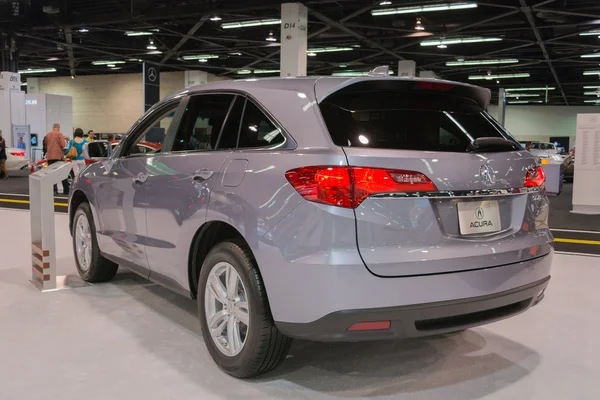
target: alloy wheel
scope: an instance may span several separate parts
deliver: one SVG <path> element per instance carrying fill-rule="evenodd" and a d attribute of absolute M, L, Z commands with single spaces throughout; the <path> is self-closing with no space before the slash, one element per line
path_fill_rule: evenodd
<path fill-rule="evenodd" d="M 80 269 L 84 272 L 86 272 L 90 269 L 92 256 L 92 238 L 90 224 L 85 214 L 81 214 L 77 219 L 75 226 L 75 242 L 76 254 Z"/>

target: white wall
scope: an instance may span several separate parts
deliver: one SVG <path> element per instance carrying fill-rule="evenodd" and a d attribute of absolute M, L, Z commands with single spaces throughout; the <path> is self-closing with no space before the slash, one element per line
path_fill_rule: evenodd
<path fill-rule="evenodd" d="M 506 111 L 505 126 L 518 140 L 531 141 L 536 140 L 547 141 L 552 136 L 571 136 L 570 147 L 575 146 L 576 122 L 577 114 L 584 113 L 600 113 L 600 108 L 593 106 L 526 106 L 506 105 Z M 497 106 L 490 106 L 488 110 L 492 116 L 497 117 Z"/>
<path fill-rule="evenodd" d="M 39 78 L 38 84 L 40 93 L 63 95 L 72 97 L 73 111 L 73 127 L 80 127 L 86 132 L 91 129 L 101 133 L 125 133 L 131 126 L 143 113 L 143 92 L 142 73 L 136 74 L 123 74 L 80 76 L 75 78 L 65 77 Z M 161 72 L 160 96 L 162 98 L 184 88 L 185 84 L 184 70 L 179 72 Z M 208 73 L 208 82 L 224 79 Z"/>

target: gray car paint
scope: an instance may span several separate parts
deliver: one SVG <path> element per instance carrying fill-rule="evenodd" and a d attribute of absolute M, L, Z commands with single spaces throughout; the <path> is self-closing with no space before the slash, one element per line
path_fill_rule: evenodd
<path fill-rule="evenodd" d="M 120 144 L 111 159 L 87 167 L 74 184 L 71 196 L 78 192 L 85 194 L 93 211 L 101 253 L 128 261 L 128 266 L 139 266 L 167 278 L 183 292 L 190 292 L 188 268 L 193 238 L 205 222 L 222 221 L 234 227 L 245 239 L 255 256 L 266 288 L 274 319 L 283 322 L 311 322 L 334 311 L 426 303 L 479 296 L 511 289 L 543 279 L 549 275 L 552 255 L 552 237 L 545 222 L 548 204 L 545 194 L 538 192 L 501 199 L 503 211 L 509 213 L 506 231 L 487 238 L 460 238 L 455 235 L 452 200 L 369 198 L 355 210 L 307 202 L 286 182 L 285 171 L 305 165 L 362 165 L 412 169 L 426 173 L 441 189 L 476 190 L 483 187 L 477 175 L 481 164 L 489 163 L 495 169 L 500 188 L 522 187 L 526 169 L 534 160 L 527 152 L 497 153 L 493 155 L 388 151 L 336 147 L 331 141 L 317 103 L 357 78 L 310 78 L 225 81 L 190 88 L 172 95 L 153 108 L 131 128 L 132 133 L 164 103 L 195 94 L 230 92 L 247 95 L 265 109 L 276 124 L 282 127 L 289 140 L 284 148 L 153 154 L 122 157 Z M 214 173 L 203 182 L 194 181 L 193 176 L 203 169 Z M 139 173 L 149 175 L 145 184 L 133 183 Z M 401 278 L 382 278 L 375 275 L 414 275 Z M 172 135 L 170 129 L 164 150 L 168 150 Z M 402 78 L 362 78 L 367 79 L 406 79 Z M 490 94 L 481 89 L 482 97 Z"/>

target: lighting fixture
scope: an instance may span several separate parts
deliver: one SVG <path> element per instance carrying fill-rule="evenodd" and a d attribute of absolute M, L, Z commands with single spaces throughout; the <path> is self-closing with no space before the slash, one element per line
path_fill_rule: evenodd
<path fill-rule="evenodd" d="M 440 44 L 436 47 L 442 49 L 448 48 L 447 47 L 447 45 L 445 44 Z"/>
<path fill-rule="evenodd" d="M 126 34 L 124 35 L 132 37 L 135 36 L 146 36 L 153 35 L 153 33 L 152 32 L 142 31 L 128 31 L 124 33 Z"/>
<path fill-rule="evenodd" d="M 466 66 L 481 65 L 504 64 L 508 64 L 517 63 L 520 61 L 517 59 L 488 59 L 484 60 L 472 60 L 454 61 L 446 62 L 446 66 Z"/>
<path fill-rule="evenodd" d="M 585 71 L 584 70 L 583 75 L 600 75 L 600 71 L 598 70 L 587 70 L 589 71 Z"/>
<path fill-rule="evenodd" d="M 425 28 L 422 23 L 421 18 L 417 18 L 416 21 L 416 23 L 414 29 L 418 31 L 424 31 L 425 29 Z"/>
<path fill-rule="evenodd" d="M 543 103 L 543 101 L 539 100 L 537 101 L 521 100 L 517 100 L 515 101 L 511 101 L 507 104 L 520 104 L 537 103 Z"/>
<path fill-rule="evenodd" d="M 491 42 L 502 41 L 502 38 L 488 37 L 466 37 L 462 38 L 455 38 L 432 40 L 427 40 L 420 43 L 421 46 L 437 46 L 441 44 L 447 45 L 454 44 L 476 43 L 483 42 Z"/>
<path fill-rule="evenodd" d="M 45 68 L 35 69 L 28 68 L 28 69 L 19 71 L 20 74 L 28 74 L 47 73 L 55 72 L 57 71 L 56 68 Z"/>
<path fill-rule="evenodd" d="M 338 67 L 342 68 L 346 68 L 347 66 L 347 64 L 339 64 Z"/>
<path fill-rule="evenodd" d="M 333 72 L 331 76 L 346 77 L 368 76 L 369 76 L 369 72 L 359 71 L 340 71 L 338 72 Z M 393 75 L 395 71 L 389 70 L 388 71 L 388 75 Z"/>
<path fill-rule="evenodd" d="M 257 26 L 270 25 L 276 25 L 281 23 L 281 19 L 262 19 L 258 20 L 251 20 L 247 21 L 235 22 L 225 23 L 221 24 L 221 28 L 226 29 L 240 28 Z"/>
<path fill-rule="evenodd" d="M 600 89 L 600 86 L 585 86 L 582 88 L 587 89 Z"/>
<path fill-rule="evenodd" d="M 477 75 L 472 75 L 467 78 L 470 80 L 484 80 L 501 79 L 522 78 L 526 78 L 530 77 L 530 73 L 516 73 L 512 74 L 499 74 Z"/>
<path fill-rule="evenodd" d="M 250 70 L 239 70 L 238 69 L 237 74 L 242 75 L 250 74 L 253 72 Z"/>
<path fill-rule="evenodd" d="M 60 59 L 56 57 L 52 57 L 46 60 L 49 61 L 57 61 Z"/>
<path fill-rule="evenodd" d="M 278 69 L 256 69 L 252 72 L 254 72 L 254 74 L 265 74 L 278 73 L 281 71 Z"/>
<path fill-rule="evenodd" d="M 272 42 L 276 42 L 277 40 L 274 35 L 272 31 L 270 31 L 268 37 L 264 40 Z"/>
<path fill-rule="evenodd" d="M 117 66 L 114 64 L 107 64 L 107 67 L 111 68 L 115 68 Z"/>
<path fill-rule="evenodd" d="M 182 56 L 182 59 L 187 61 L 188 60 L 195 60 L 206 59 L 204 60 L 211 59 L 216 59 L 220 57 L 218 55 L 206 54 L 202 54 L 200 55 L 186 55 Z"/>
<path fill-rule="evenodd" d="M 28 85 L 27 82 L 23 82 L 22 81 L 21 86 L 27 86 Z"/>
<path fill-rule="evenodd" d="M 86 33 L 90 31 L 86 28 L 81 28 L 77 31 L 81 33 Z"/>
<path fill-rule="evenodd" d="M 145 54 L 149 55 L 156 55 L 163 54 L 163 52 L 158 50 L 153 50 L 155 51 L 150 51 Z"/>
<path fill-rule="evenodd" d="M 600 30 L 593 30 L 591 31 L 583 32 L 578 35 L 580 36 L 600 36 Z"/>
<path fill-rule="evenodd" d="M 596 58 L 600 57 L 600 52 L 596 53 L 594 53 L 581 55 L 581 58 Z"/>
<path fill-rule="evenodd" d="M 525 91 L 540 91 L 551 90 L 555 90 L 555 87 L 536 87 L 528 88 L 522 87 L 520 88 L 506 88 L 505 90 L 506 92 Z"/>
<path fill-rule="evenodd" d="M 209 61 L 206 59 L 199 59 L 198 62 L 202 63 L 206 63 Z"/>
<path fill-rule="evenodd" d="M 587 95 L 600 96 L 600 91 L 596 91 L 592 92 L 584 92 L 584 95 Z"/>
<path fill-rule="evenodd" d="M 463 9 L 476 8 L 478 3 L 441 3 L 443 4 L 438 4 L 418 6 L 403 7 L 380 9 L 376 9 L 371 11 L 372 16 L 376 16 L 397 14 L 416 13 L 427 12 L 456 10 Z"/>
<path fill-rule="evenodd" d="M 94 61 L 93 60 L 92 65 L 98 66 L 101 65 L 118 64 L 125 64 L 125 61 Z"/>
<path fill-rule="evenodd" d="M 318 54 L 313 52 L 309 52 L 308 51 L 307 56 L 313 57 L 317 55 Z"/>
<path fill-rule="evenodd" d="M 213 16 L 209 19 L 212 21 L 220 21 L 223 19 L 220 16 L 216 15 Z"/>
<path fill-rule="evenodd" d="M 516 93 L 512 92 L 514 93 L 508 93 L 507 92 L 506 97 L 539 97 L 540 95 L 541 94 L 525 93 Z"/>
<path fill-rule="evenodd" d="M 353 47 L 326 47 L 324 48 L 317 48 L 309 49 L 308 52 L 315 53 L 339 52 L 349 51 L 353 51 Z"/>
<path fill-rule="evenodd" d="M 584 100 L 584 103 L 600 103 L 600 99 L 598 100 Z"/>
<path fill-rule="evenodd" d="M 229 53 L 229 55 L 234 56 L 240 56 L 243 54 L 239 52 L 231 52 L 233 53 Z"/>
<path fill-rule="evenodd" d="M 150 39 L 148 44 L 146 48 L 149 50 L 157 50 L 157 48 L 153 40 L 154 39 Z"/>
<path fill-rule="evenodd" d="M 391 5 L 392 3 L 391 1 L 383 0 L 385 1 L 381 1 L 380 4 L 382 6 Z"/>

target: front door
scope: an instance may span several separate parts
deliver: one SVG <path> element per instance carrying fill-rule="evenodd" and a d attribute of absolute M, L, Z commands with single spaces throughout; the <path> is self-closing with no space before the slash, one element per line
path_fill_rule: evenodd
<path fill-rule="evenodd" d="M 144 275 L 149 276 L 149 268 L 145 249 L 148 243 L 146 216 L 147 195 L 148 191 L 146 183 L 155 172 L 149 167 L 162 148 L 167 133 L 173 121 L 179 101 L 174 101 L 152 111 L 133 130 L 118 149 L 120 156 L 107 163 L 103 173 L 107 179 L 100 180 L 99 186 L 95 191 L 98 195 L 98 206 L 100 210 L 100 228 L 97 233 L 100 247 L 102 251 L 116 258 L 125 266 L 136 270 Z"/>

